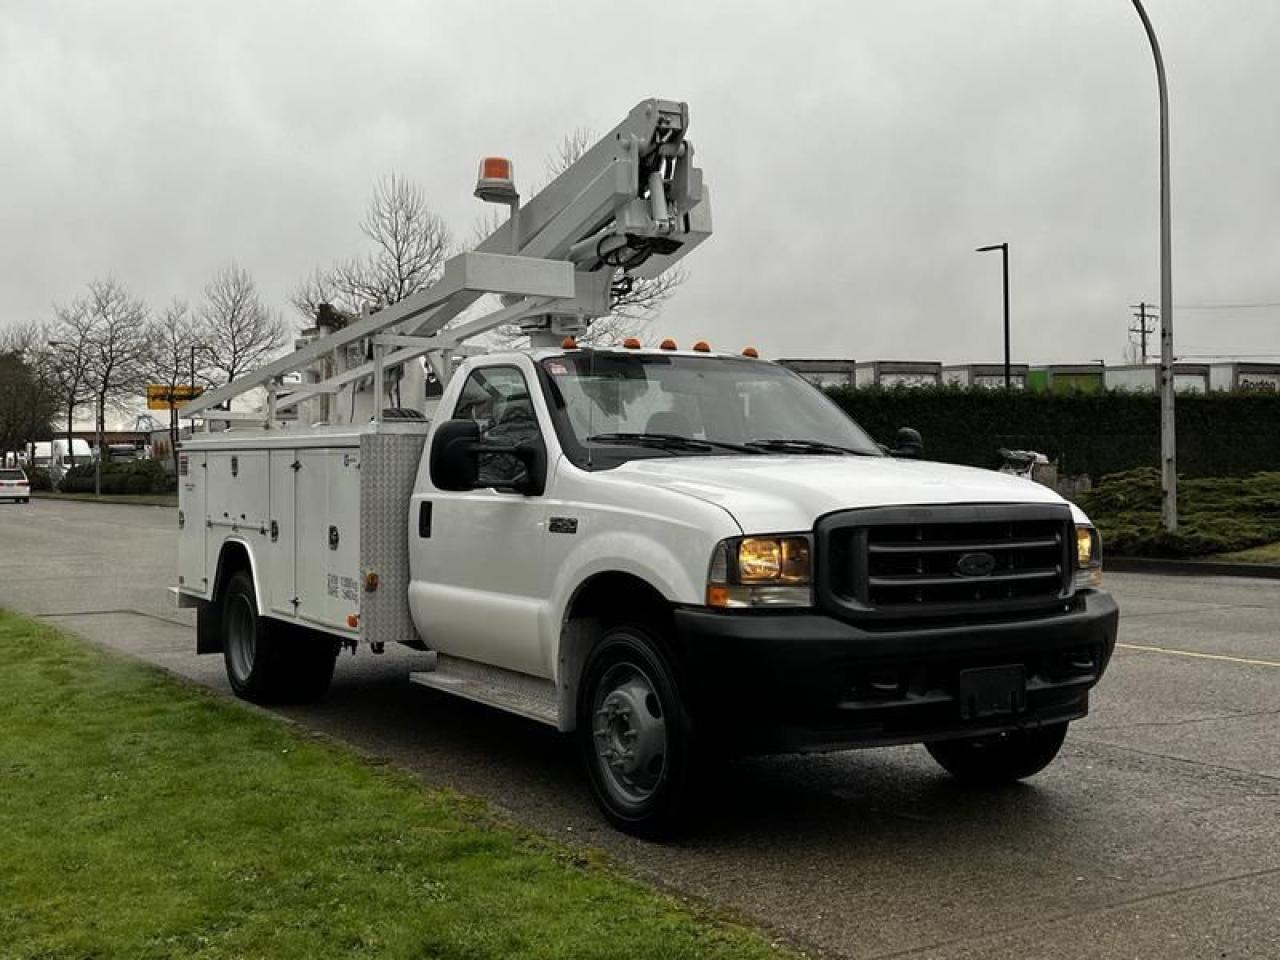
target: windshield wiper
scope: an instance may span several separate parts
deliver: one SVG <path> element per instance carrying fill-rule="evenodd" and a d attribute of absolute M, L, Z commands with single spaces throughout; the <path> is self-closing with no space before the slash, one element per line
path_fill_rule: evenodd
<path fill-rule="evenodd" d="M 720 441 L 689 438 L 674 434 L 642 432 L 616 432 L 592 435 L 587 438 L 587 442 L 657 447 L 663 449 L 697 451 L 708 451 L 714 449 L 725 450 L 738 453 L 758 455 L 765 451 L 749 446 Z"/>
<path fill-rule="evenodd" d="M 747 447 L 761 450 L 779 452 L 795 451 L 831 455 L 876 456 L 869 451 L 860 450 L 814 440 L 798 439 L 754 439 L 745 442 Z"/>

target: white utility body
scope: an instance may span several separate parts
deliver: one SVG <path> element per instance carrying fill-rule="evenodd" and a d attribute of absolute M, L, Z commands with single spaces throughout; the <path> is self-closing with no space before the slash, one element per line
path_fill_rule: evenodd
<path fill-rule="evenodd" d="M 200 608 L 198 650 L 224 653 L 233 689 L 254 701 L 319 696 L 327 688 L 339 646 L 403 644 L 425 652 L 414 681 L 577 733 L 596 800 L 615 825 L 644 834 L 665 830 L 686 816 L 705 754 L 740 750 L 812 750 L 924 741 L 943 766 L 968 779 L 1019 779 L 1051 761 L 1071 720 L 1083 716 L 1115 642 L 1117 609 L 1100 584 L 1100 542 L 1084 514 L 1046 488 L 1008 475 L 921 461 L 909 434 L 890 456 L 819 391 L 785 369 L 746 353 L 578 343 L 623 284 L 662 272 L 710 234 L 709 196 L 692 158 L 686 105 L 650 99 L 522 208 L 504 162 L 485 161 L 477 195 L 511 204 L 512 217 L 473 252 L 455 257 L 433 287 L 304 342 L 294 353 L 205 396 L 187 408 L 207 424 L 180 449 L 179 601 Z M 529 349 L 467 355 L 462 343 L 511 322 L 530 335 Z M 229 403 L 249 391 L 266 392 L 261 410 L 233 411 Z M 501 304 L 478 319 L 461 316 L 488 292 Z M 421 357 L 444 388 L 438 399 L 426 400 Z"/>

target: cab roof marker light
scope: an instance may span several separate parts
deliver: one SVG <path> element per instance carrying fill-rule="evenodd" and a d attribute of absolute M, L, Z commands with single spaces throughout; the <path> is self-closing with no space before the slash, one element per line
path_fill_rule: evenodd
<path fill-rule="evenodd" d="M 569 350 L 577 349 L 578 346 L 576 340 L 573 336 L 567 336 L 562 340 L 561 345 L 562 349 Z"/>
<path fill-rule="evenodd" d="M 759 359 L 759 352 L 754 346 L 748 346 L 742 350 L 742 356 L 752 359 Z"/>
<path fill-rule="evenodd" d="M 626 349 L 641 349 L 641 341 L 635 337 L 628 337 L 623 342 L 622 346 Z"/>
<path fill-rule="evenodd" d="M 694 344 L 692 349 L 696 352 L 707 353 L 711 352 L 711 347 L 707 341 L 699 341 Z"/>
<path fill-rule="evenodd" d="M 678 349 L 676 342 L 671 338 L 665 338 L 661 343 L 659 348 L 663 350 L 673 351 Z"/>

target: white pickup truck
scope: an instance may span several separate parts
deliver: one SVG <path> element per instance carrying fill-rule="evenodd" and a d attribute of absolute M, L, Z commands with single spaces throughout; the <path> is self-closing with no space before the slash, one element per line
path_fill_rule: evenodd
<path fill-rule="evenodd" d="M 223 652 L 235 692 L 254 700 L 319 696 L 327 687 L 341 643 L 398 641 L 434 653 L 434 668 L 412 679 L 577 733 L 596 798 L 614 824 L 639 832 L 661 831 L 680 817 L 703 756 L 740 750 L 803 751 L 920 742 L 953 774 L 986 780 L 1025 778 L 1051 761 L 1109 661 L 1116 637 L 1117 605 L 1100 587 L 1099 537 L 1082 512 L 1043 486 L 1004 474 L 887 455 L 827 397 L 785 368 L 748 357 L 679 350 L 570 348 L 488 355 L 465 362 L 440 400 L 438 420 L 390 420 L 346 428 L 210 433 L 185 443 L 181 457 L 180 591 L 201 607 L 199 649 Z"/>
<path fill-rule="evenodd" d="M 451 258 L 436 283 L 398 302 L 333 324 L 327 307 L 295 351 L 193 401 L 184 411 L 205 423 L 180 449 L 178 601 L 199 608 L 197 650 L 223 653 L 234 692 L 255 701 L 322 696 L 341 646 L 403 644 L 425 652 L 414 682 L 511 711 L 577 736 L 598 805 L 619 828 L 653 835 L 681 822 L 709 759 L 742 750 L 803 751 L 920 742 L 954 775 L 988 781 L 1025 778 L 1050 763 L 1109 662 L 1116 638 L 1118 609 L 1101 587 L 1101 542 L 1085 515 L 1045 487 L 1012 476 L 921 461 L 910 433 L 889 456 L 816 387 L 754 354 L 714 354 L 706 343 L 580 347 L 576 339 L 638 281 L 658 276 L 711 235 L 710 196 L 688 138 L 688 104 L 655 99 L 639 102 L 624 120 L 522 207 L 509 160 L 484 160 L 475 195 L 510 206 L 512 215 L 473 251 Z M 459 358 L 479 336 L 515 323 L 529 336 L 530 349 Z M 232 407 L 247 396 L 265 401 L 252 411 Z M 427 369 L 443 391 L 429 398 Z"/>

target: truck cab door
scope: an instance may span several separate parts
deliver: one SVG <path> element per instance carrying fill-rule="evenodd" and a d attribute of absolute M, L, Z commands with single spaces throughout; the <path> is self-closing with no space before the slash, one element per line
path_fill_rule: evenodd
<path fill-rule="evenodd" d="M 428 450 L 413 499 L 409 524 L 411 573 L 410 606 L 417 630 L 428 645 L 439 652 L 541 677 L 552 676 L 539 635 L 540 612 L 546 607 L 552 577 L 542 564 L 547 510 L 544 498 L 486 487 L 460 492 L 435 490 L 426 467 Z M 515 364 L 473 368 L 453 402 L 442 405 L 442 419 L 471 419 L 477 423 L 482 439 L 511 445 L 545 435 L 547 424 L 541 423 L 528 378 Z M 522 466 L 507 454 L 481 454 L 480 482 L 507 483 Z"/>

